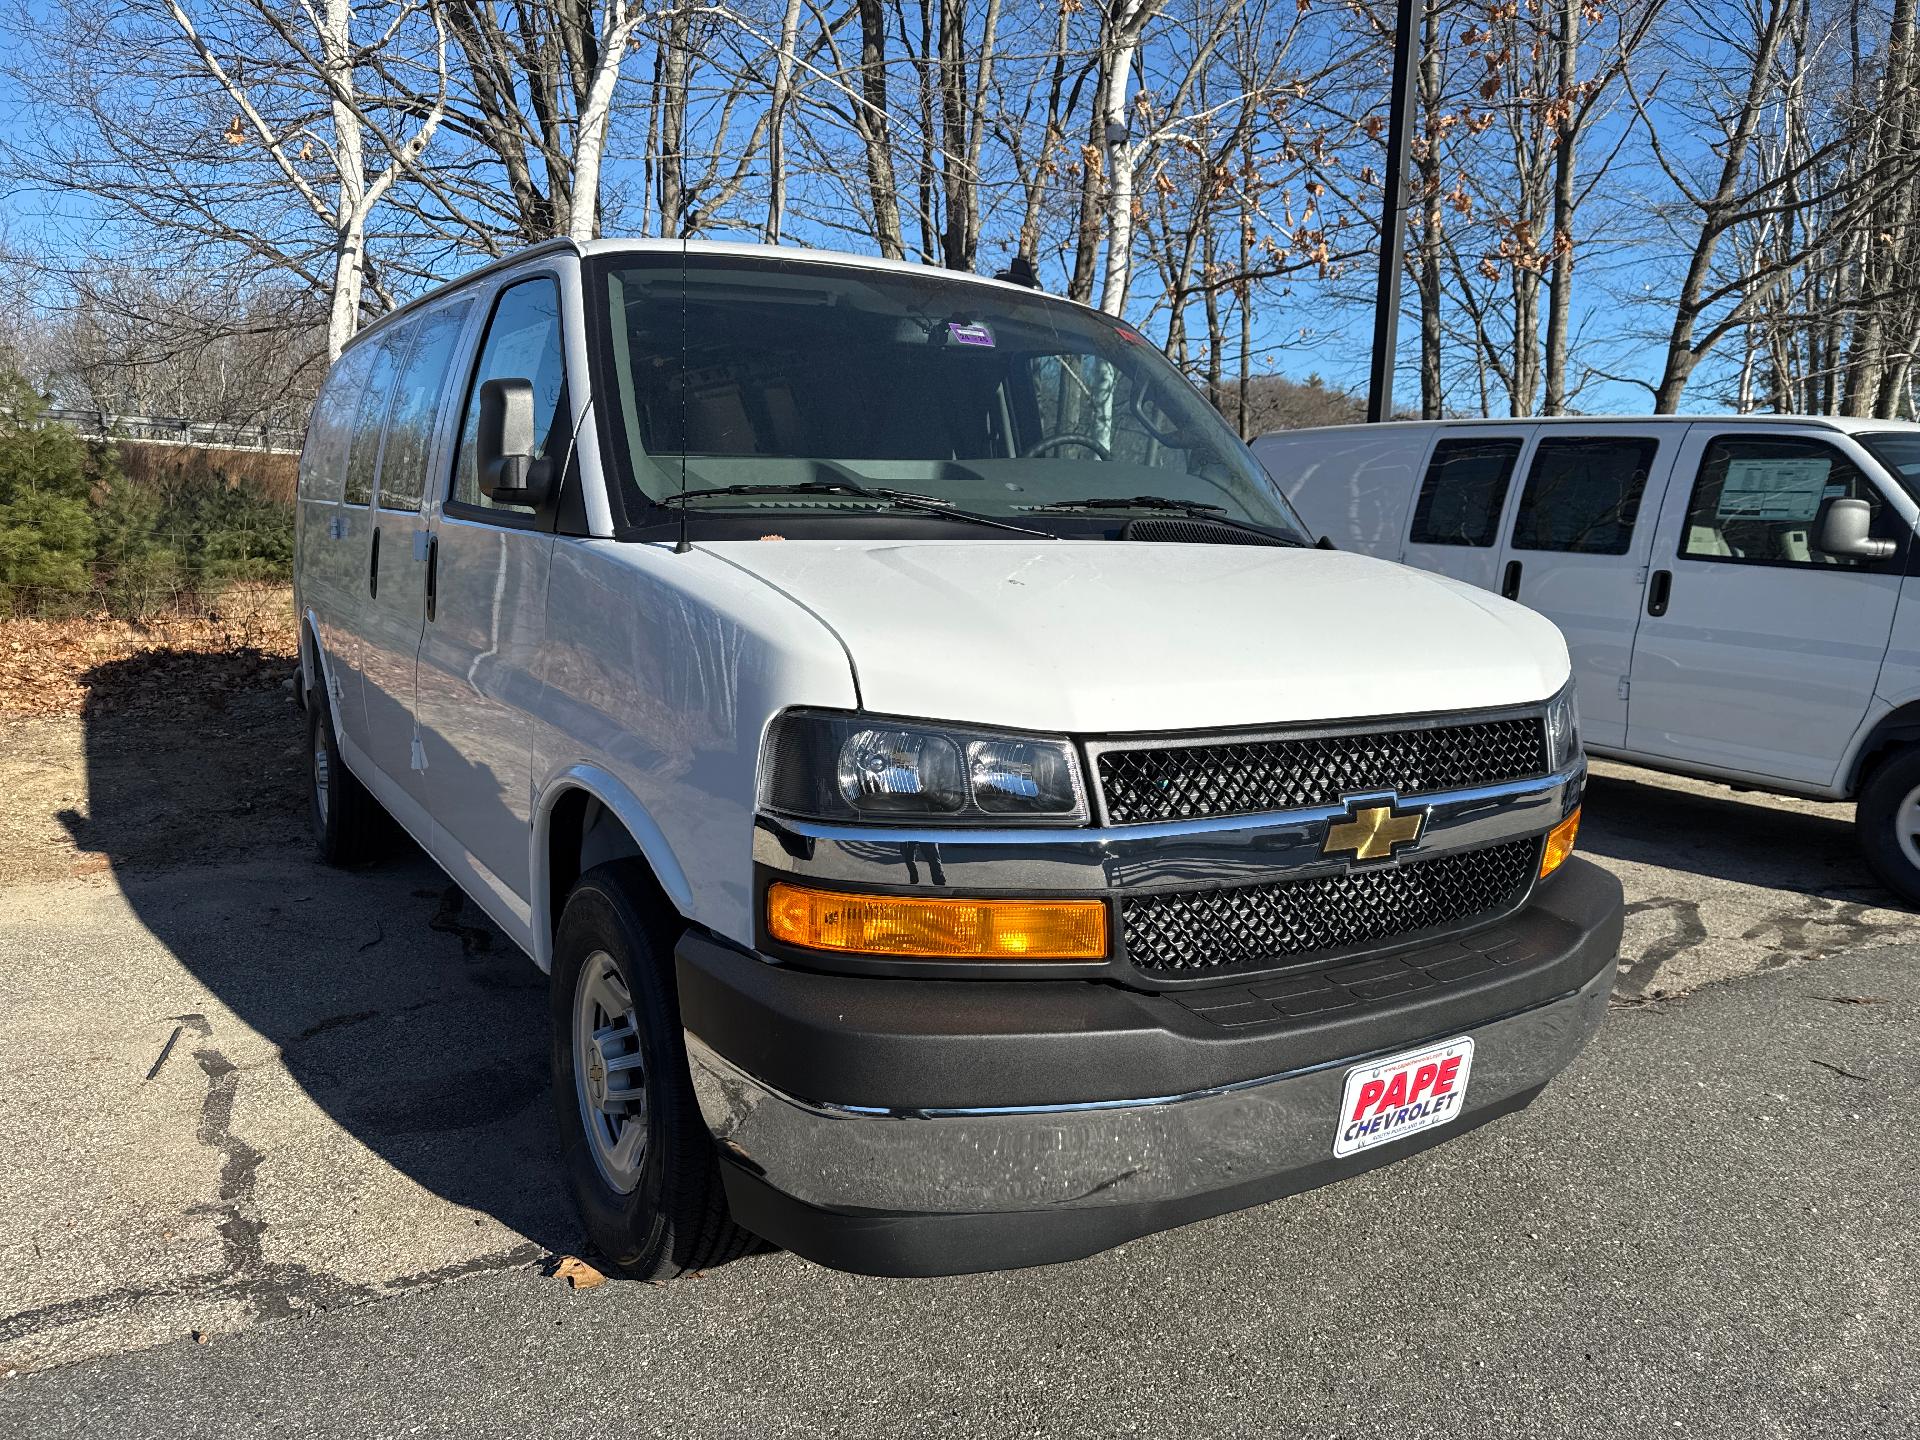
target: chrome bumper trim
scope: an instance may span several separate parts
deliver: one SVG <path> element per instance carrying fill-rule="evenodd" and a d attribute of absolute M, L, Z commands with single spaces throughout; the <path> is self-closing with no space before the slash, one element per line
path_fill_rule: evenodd
<path fill-rule="evenodd" d="M 1092 1208 L 1179 1199 L 1323 1164 L 1329 1160 L 1348 1068 L 1422 1042 L 1189 1094 L 1075 1104 L 901 1111 L 801 1100 L 763 1085 L 688 1032 L 686 1040 L 695 1092 L 705 1121 L 722 1150 L 785 1194 L 810 1205 L 840 1210 L 972 1214 L 1068 1207 Z M 1476 1046 L 1465 1119 L 1535 1090 L 1567 1066 L 1602 1021 L 1616 966 L 1611 958 L 1581 988 L 1543 1004 L 1430 1039 L 1472 1035 Z"/>
<path fill-rule="evenodd" d="M 761 815 L 755 822 L 754 859 L 766 868 L 833 884 L 999 892 L 1135 892 L 1200 886 L 1240 886 L 1340 872 L 1352 863 L 1322 855 L 1327 824 L 1346 812 L 1345 803 L 1261 815 L 1094 828 L 1001 828 L 848 826 Z M 1401 857 L 1409 861 L 1546 832 L 1579 798 L 1586 772 L 1582 760 L 1555 774 L 1491 786 L 1395 797 L 1401 805 L 1424 807 L 1429 813 L 1424 836 Z M 1348 799 L 1374 798 L 1371 791 Z"/>

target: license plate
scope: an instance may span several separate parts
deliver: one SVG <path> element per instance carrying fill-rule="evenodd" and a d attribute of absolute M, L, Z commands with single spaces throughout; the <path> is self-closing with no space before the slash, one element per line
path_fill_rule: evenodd
<path fill-rule="evenodd" d="M 1333 1148 L 1336 1157 L 1343 1157 L 1444 1125 L 1462 1113 L 1475 1044 L 1468 1036 L 1355 1067 L 1348 1072 Z"/>

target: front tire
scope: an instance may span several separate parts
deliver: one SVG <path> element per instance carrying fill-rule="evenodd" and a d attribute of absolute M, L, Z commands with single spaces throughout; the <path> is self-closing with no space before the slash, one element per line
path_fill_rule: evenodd
<path fill-rule="evenodd" d="M 712 1141 L 693 1094 L 671 970 L 671 953 L 655 908 L 643 902 L 651 888 L 644 868 L 631 859 L 598 866 L 581 878 L 567 898 L 556 937 L 551 982 L 552 1078 L 564 1165 L 587 1234 L 615 1268 L 636 1279 L 659 1282 L 726 1263 L 747 1251 L 752 1239 L 730 1219 Z"/>
<path fill-rule="evenodd" d="M 1876 876 L 1910 906 L 1920 908 L 1920 748 L 1902 751 L 1875 769 L 1859 799 L 1856 811 L 1856 828 L 1865 857 Z"/>

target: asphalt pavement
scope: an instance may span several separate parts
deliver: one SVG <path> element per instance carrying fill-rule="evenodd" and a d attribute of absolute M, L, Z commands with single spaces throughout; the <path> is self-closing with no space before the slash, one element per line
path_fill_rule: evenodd
<path fill-rule="evenodd" d="M 1920 1433 L 1920 1247 L 1914 1023 L 1920 1014 L 1920 948 L 1903 945 L 1713 987 L 1679 1006 L 1616 1008 L 1588 1055 L 1533 1108 L 1408 1162 L 1329 1189 L 1143 1240 L 1086 1262 L 1007 1274 L 902 1283 L 838 1275 L 783 1255 L 761 1255 L 668 1289 L 615 1283 L 577 1293 L 529 1266 L 378 1303 L 359 1304 L 22 1377 L 0 1391 L 0 1429 L 14 1436 L 383 1435 L 720 1435 L 1903 1436 Z"/>
<path fill-rule="evenodd" d="M 542 979 L 417 855 L 356 876 L 316 866 L 289 834 L 197 866 L 136 864 L 106 843 L 107 872 L 0 888 L 0 1423 L 2 1437 L 489 1434 L 858 1435 L 1920 1435 L 1920 1148 L 1915 1147 L 1920 918 L 1892 907 L 1859 871 L 1843 807 L 1777 801 L 1600 766 L 1581 849 L 1622 875 L 1631 902 L 1622 984 L 1603 1030 L 1573 1069 L 1528 1110 L 1359 1180 L 1143 1240 L 1072 1266 L 912 1283 L 851 1277 L 766 1253 L 667 1289 L 616 1282 L 576 1293 L 545 1272 L 583 1242 L 551 1168 Z M 110 796 L 77 796 L 95 836 L 112 833 Z"/>

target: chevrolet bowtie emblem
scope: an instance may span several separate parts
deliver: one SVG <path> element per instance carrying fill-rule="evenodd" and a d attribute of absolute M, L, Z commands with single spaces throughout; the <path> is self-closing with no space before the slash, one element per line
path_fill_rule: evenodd
<path fill-rule="evenodd" d="M 1424 809 L 1398 815 L 1392 802 L 1349 807 L 1348 816 L 1330 824 L 1323 846 L 1323 855 L 1331 857 L 1349 852 L 1357 862 L 1388 858 L 1399 848 L 1417 842 L 1422 834 L 1427 813 Z"/>

